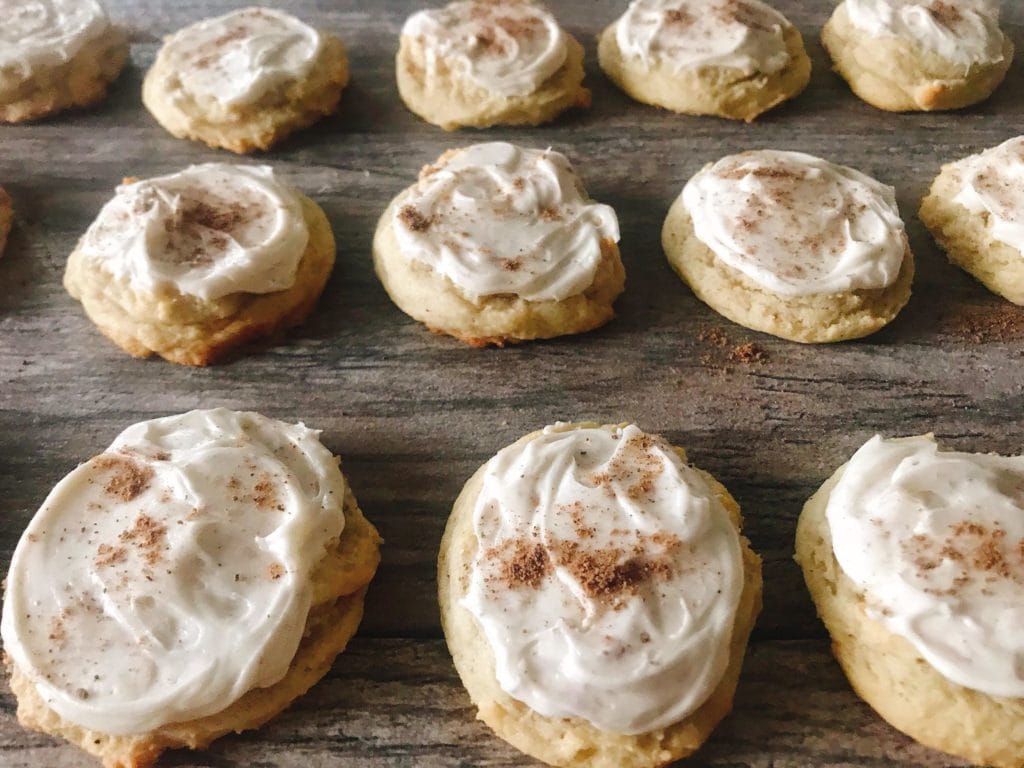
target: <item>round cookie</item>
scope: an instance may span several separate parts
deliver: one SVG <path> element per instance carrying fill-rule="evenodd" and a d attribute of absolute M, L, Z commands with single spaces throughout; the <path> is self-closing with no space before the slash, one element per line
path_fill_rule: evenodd
<path fill-rule="evenodd" d="M 1024 459 L 980 454 L 960 454 L 939 450 L 931 435 L 896 440 L 872 439 L 825 483 L 804 506 L 797 529 L 796 555 L 820 617 L 831 635 L 833 651 L 855 691 L 889 723 L 926 746 L 993 768 L 1020 768 L 1024 745 L 1024 677 L 1015 659 L 1021 655 L 1023 568 L 1019 550 L 1024 541 Z"/>
<path fill-rule="evenodd" d="M 845 0 L 836 9 L 822 31 L 822 42 L 832 59 L 834 68 L 847 82 L 858 97 L 877 108 L 890 111 L 926 111 L 959 109 L 987 99 L 1002 81 L 1012 62 L 1014 51 L 1013 42 L 999 29 L 999 0 Z"/>
<path fill-rule="evenodd" d="M 167 38 L 143 83 L 143 102 L 159 123 L 174 136 L 200 141 L 212 147 L 243 153 L 267 149 L 296 130 L 303 128 L 334 112 L 349 78 L 347 52 L 340 38 L 315 30 L 287 13 L 269 8 L 251 7 L 195 23 Z"/>
<path fill-rule="evenodd" d="M 194 365 L 212 364 L 240 345 L 301 323 L 311 312 L 331 272 L 336 254 L 333 234 L 323 211 L 303 194 L 279 181 L 270 167 L 205 164 L 170 175 L 142 181 L 127 179 L 90 227 L 68 259 L 63 283 L 71 296 L 81 302 L 87 315 L 108 338 L 133 356 L 146 357 L 155 354 L 175 363 Z"/>
<path fill-rule="evenodd" d="M 614 316 L 613 301 L 623 291 L 625 276 L 617 245 L 619 230 L 613 209 L 590 201 L 567 159 L 553 150 L 533 150 L 496 142 L 446 152 L 436 163 L 423 169 L 418 182 L 398 195 L 381 216 L 373 242 L 375 271 L 397 307 L 438 333 L 451 335 L 473 346 L 496 345 L 584 332 L 601 326 Z"/>
<path fill-rule="evenodd" d="M 20 722 L 27 728 L 63 737 L 115 768 L 147 768 L 167 749 L 202 748 L 226 733 L 259 727 L 304 693 L 325 674 L 360 624 L 365 590 L 379 562 L 379 535 L 360 510 L 332 454 L 320 444 L 315 431 L 250 414 L 217 409 L 152 420 L 127 428 L 105 452 L 77 467 L 56 486 L 28 526 L 15 551 L 7 581 L 1 630 Z"/>
<path fill-rule="evenodd" d="M 810 80 L 811 66 L 800 33 L 784 16 L 759 0 L 714 0 L 710 3 L 693 0 L 633 0 L 625 14 L 601 33 L 598 50 L 600 65 L 609 78 L 635 100 L 681 113 L 716 116 L 750 122 L 764 112 L 802 92 Z"/>
<path fill-rule="evenodd" d="M 4 189 L 0 186 L 0 256 L 3 255 L 13 222 L 13 217 L 14 213 L 12 200 Z"/>
<path fill-rule="evenodd" d="M 1024 137 L 1017 137 L 986 151 L 943 166 L 921 205 L 920 218 L 946 252 L 950 260 L 971 274 L 991 290 L 1018 305 L 1024 305 Z"/>
<path fill-rule="evenodd" d="M 531 0 L 458 0 L 442 8 L 423 10 L 411 16 L 403 26 L 396 62 L 396 76 L 400 96 L 410 110 L 428 122 L 450 131 L 462 127 L 487 127 L 495 125 L 536 125 L 550 121 L 570 107 L 588 107 L 591 93 L 582 85 L 584 49 L 575 39 L 564 31 L 544 6 Z"/>
<path fill-rule="evenodd" d="M 834 342 L 866 336 L 888 324 L 909 300 L 915 266 L 892 189 L 856 171 L 802 153 L 762 150 L 728 156 L 704 168 L 690 180 L 670 209 L 663 227 L 662 244 L 671 266 L 702 301 L 727 318 L 749 328 L 801 343 Z"/>
<path fill-rule="evenodd" d="M 0 107 L 0 122 L 15 123 L 40 118 L 69 108 L 90 106 L 105 98 L 108 87 L 120 74 L 128 58 L 129 46 L 125 32 L 111 23 L 101 4 L 94 0 L 0 0 Z"/>
<path fill-rule="evenodd" d="M 683 451 L 632 426 L 585 424 L 557 424 L 526 436 L 497 454 L 470 479 L 456 501 L 442 541 L 438 564 L 439 600 L 444 631 L 456 667 L 480 718 L 511 745 L 550 765 L 578 768 L 655 768 L 695 752 L 730 709 L 749 635 L 761 605 L 761 564 L 739 532 L 741 522 L 738 504 L 713 477 L 687 465 Z"/>

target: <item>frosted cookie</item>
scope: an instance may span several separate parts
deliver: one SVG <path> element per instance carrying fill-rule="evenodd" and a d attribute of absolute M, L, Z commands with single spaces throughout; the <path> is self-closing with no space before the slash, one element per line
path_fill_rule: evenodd
<path fill-rule="evenodd" d="M 974 276 L 991 290 L 1018 305 L 1024 305 L 1024 137 L 1016 137 L 994 148 L 944 166 L 921 205 L 920 217 L 953 262 Z"/>
<path fill-rule="evenodd" d="M 191 365 L 208 365 L 243 343 L 301 323 L 312 310 L 330 274 L 336 256 L 333 234 L 323 211 L 307 197 L 280 181 L 270 167 L 206 164 L 145 181 L 126 180 L 80 240 L 68 260 L 63 285 L 102 332 L 128 353 L 141 358 L 155 354 L 173 362 Z"/>
<path fill-rule="evenodd" d="M 801 93 L 810 80 L 811 65 L 798 30 L 781 14 L 758 0 L 633 0 L 624 15 L 604 30 L 599 39 L 599 63 L 610 79 L 636 100 L 682 113 L 715 116 L 750 121 L 780 103 Z"/>
<path fill-rule="evenodd" d="M 1014 45 L 999 27 L 1000 0 L 846 0 L 838 6 L 822 31 L 822 41 L 832 59 L 835 69 L 849 84 L 856 95 L 873 106 L 890 111 L 924 111 L 958 109 L 987 99 L 1004 78 L 1013 58 Z"/>
<path fill-rule="evenodd" d="M 103 99 L 110 84 L 118 77 L 128 57 L 129 48 L 126 33 L 111 23 L 103 7 L 95 0 L 0 0 L 0 96 L 0 122 L 14 123 L 39 118 L 68 108 L 90 106 Z"/>
<path fill-rule="evenodd" d="M 403 27 L 396 62 L 396 78 L 401 97 L 410 110 L 428 122 L 449 130 L 497 125 L 535 125 L 547 122 L 568 108 L 590 106 L 590 92 L 582 86 L 584 48 L 561 28 L 555 18 L 543 5 L 526 0 L 460 0 L 441 8 L 420 11 L 409 17 Z"/>
<path fill-rule="evenodd" d="M 705 167 L 688 182 L 668 213 L 661 238 L 670 264 L 701 300 L 726 317 L 749 328 L 803 343 L 833 342 L 865 336 L 889 324 L 909 299 L 915 265 L 892 189 L 855 170 L 802 153 L 762 150 L 728 156 Z"/>
<path fill-rule="evenodd" d="M 142 768 L 152 765 L 164 749 L 202 748 L 226 733 L 259 727 L 321 679 L 354 633 L 361 618 L 365 591 L 378 563 L 380 538 L 360 511 L 334 456 L 318 441 L 318 432 L 248 413 L 216 409 L 151 420 L 128 427 L 105 452 L 80 465 L 58 483 L 29 524 L 14 553 L 7 579 L 1 631 L 20 722 L 27 728 L 62 737 L 101 759 L 107 768 Z"/>
<path fill-rule="evenodd" d="M 485 143 L 447 152 L 434 165 L 423 168 L 418 182 L 400 194 L 380 217 L 373 246 L 376 271 L 391 298 L 402 311 L 439 333 L 449 334 L 473 346 L 495 345 L 582 332 L 598 327 L 613 318 L 612 302 L 623 291 L 625 276 L 617 245 L 619 230 L 614 210 L 589 199 L 566 157 L 551 150 L 524 149 L 507 143 Z"/>
<path fill-rule="evenodd" d="M 472 476 L 456 501 L 442 541 L 438 566 L 439 600 L 444 631 L 456 668 L 482 720 L 511 745 L 550 765 L 595 768 L 655 768 L 695 752 L 731 708 L 747 641 L 761 604 L 761 563 L 740 533 L 740 508 L 713 477 L 687 464 L 685 452 L 633 426 L 585 424 L 557 424 L 528 435 L 498 453 Z"/>
<path fill-rule="evenodd" d="M 892 725 L 923 744 L 978 764 L 1004 768 L 1020 768 L 1024 749 L 1024 619 L 1024 458 L 941 451 L 931 435 L 899 439 L 872 438 L 807 501 L 798 524 L 796 553 L 816 607 L 831 636 L 834 653 L 857 693 Z"/>
<path fill-rule="evenodd" d="M 143 83 L 143 101 L 156 120 L 175 137 L 192 139 L 238 153 L 265 150 L 295 130 L 303 128 L 335 111 L 349 76 L 346 49 L 338 37 L 315 30 L 287 13 L 269 8 L 252 7 L 202 21 L 185 28 L 166 39 Z"/>
<path fill-rule="evenodd" d="M 3 255 L 13 221 L 13 206 L 11 198 L 1 186 L 0 189 L 0 256 Z"/>

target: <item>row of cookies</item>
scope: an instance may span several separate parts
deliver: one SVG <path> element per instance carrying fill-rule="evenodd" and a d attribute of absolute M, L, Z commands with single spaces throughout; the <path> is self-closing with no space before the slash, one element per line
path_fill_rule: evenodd
<path fill-rule="evenodd" d="M 218 408 L 131 425 L 105 452 L 80 465 L 57 485 L 28 525 L 10 563 L 1 629 L 22 725 L 69 739 L 113 768 L 144 768 L 168 748 L 202 748 L 226 732 L 256 728 L 323 677 L 359 624 L 366 587 L 378 565 L 380 537 L 362 514 L 337 462 L 312 429 Z M 762 601 L 761 562 L 742 533 L 740 507 L 718 480 L 688 463 L 685 451 L 630 424 L 559 423 L 528 435 L 496 454 L 469 479 L 453 506 L 438 557 L 438 595 L 443 629 L 457 670 L 482 720 L 509 743 L 548 764 L 570 768 L 654 768 L 694 753 L 731 709 L 746 647 Z M 947 452 L 925 435 L 900 439 L 872 438 L 805 503 L 796 534 L 796 555 L 843 670 L 858 693 L 888 721 L 926 745 L 997 768 L 1020 768 L 1024 739 L 1024 672 L 1020 665 L 1024 570 L 1024 458 Z"/>
<path fill-rule="evenodd" d="M 336 35 L 318 31 L 283 11 L 254 7 L 197 22 L 167 37 L 143 83 L 143 102 L 171 134 L 238 152 L 266 149 L 285 136 L 335 111 L 349 76 L 346 48 Z M 457 0 L 446 7 L 414 13 L 403 26 L 396 64 L 398 91 L 410 110 L 444 129 L 544 123 L 571 106 L 588 106 L 591 94 L 584 86 L 583 47 L 561 28 L 549 10 L 531 1 Z M 801 92 L 809 83 L 811 68 L 800 33 L 784 16 L 758 0 L 633 0 L 625 14 L 599 36 L 599 62 L 607 76 L 636 100 L 680 112 L 749 120 Z M 953 4 L 940 0 L 843 0 L 823 30 L 823 40 L 837 68 L 858 95 L 880 108 L 899 111 L 961 108 L 987 98 L 1003 79 L 1013 58 L 1013 44 L 1000 28 L 998 0 L 975 0 Z M 0 120 L 12 122 L 36 118 L 68 107 L 89 105 L 101 98 L 128 58 L 128 39 L 107 17 L 97 0 L 44 0 L 48 13 L 17 12 L 3 34 L 13 42 L 0 51 Z"/>
<path fill-rule="evenodd" d="M 79 241 L 68 261 L 63 284 L 101 331 L 133 356 L 157 355 L 181 364 L 206 365 L 247 341 L 266 337 L 303 321 L 313 309 L 331 273 L 337 251 L 330 223 L 320 207 L 265 166 L 206 164 L 149 180 L 126 180 Z M 495 141 L 446 152 L 390 203 L 379 221 L 372 248 L 376 273 L 396 306 L 431 329 L 478 347 L 585 332 L 613 318 L 613 303 L 626 285 L 615 210 L 590 199 L 565 155 Z M 832 342 L 867 336 L 891 322 L 909 299 L 915 263 L 892 189 L 858 171 L 798 152 L 759 150 L 728 156 L 705 167 L 689 180 L 666 216 L 662 236 L 668 261 L 697 296 L 722 315 L 749 328 L 804 343 Z M 944 167 L 921 206 L 921 218 L 955 261 L 995 292 L 1024 305 L 1024 136 Z"/>

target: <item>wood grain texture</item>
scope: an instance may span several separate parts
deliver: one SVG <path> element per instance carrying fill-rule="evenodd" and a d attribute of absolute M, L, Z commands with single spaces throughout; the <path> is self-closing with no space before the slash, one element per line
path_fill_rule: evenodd
<path fill-rule="evenodd" d="M 527 431 L 559 419 L 632 420 L 687 447 L 693 461 L 721 479 L 745 508 L 748 535 L 765 560 L 766 599 L 736 715 L 692 765 L 792 768 L 799 766 L 948 766 L 954 762 L 910 745 L 857 703 L 826 654 L 826 642 L 791 556 L 796 516 L 809 494 L 870 435 L 934 432 L 965 450 L 1019 452 L 1024 315 L 948 264 L 915 217 L 918 202 L 941 164 L 1024 131 L 1024 68 L 1019 62 L 991 101 L 957 114 L 890 115 L 863 105 L 830 70 L 816 35 L 831 9 L 830 0 L 776 0 L 803 32 L 816 70 L 807 93 L 751 125 L 676 116 L 633 103 L 605 80 L 595 65 L 594 37 L 625 5 L 612 0 L 551 0 L 558 16 L 586 47 L 594 107 L 542 128 L 447 134 L 406 112 L 394 87 L 393 58 L 401 22 L 421 4 L 410 0 L 288 2 L 287 9 L 347 40 L 354 76 L 338 114 L 260 157 L 324 206 L 340 247 L 337 268 L 311 321 L 283 341 L 205 371 L 130 359 L 99 335 L 59 284 L 66 256 L 123 175 L 149 176 L 233 156 L 169 137 L 140 105 L 139 86 L 162 35 L 241 2 L 107 0 L 112 15 L 132 28 L 132 63 L 107 103 L 94 110 L 0 130 L 0 181 L 14 197 L 18 219 L 0 271 L 0 559 L 4 568 L 24 526 L 53 484 L 78 462 L 98 452 L 131 422 L 203 406 L 252 409 L 324 429 L 323 441 L 340 456 L 361 504 L 387 541 L 358 645 L 312 695 L 258 735 L 228 740 L 205 755 L 171 757 L 165 765 L 459 766 L 528 764 L 476 725 L 441 642 L 434 591 L 436 549 L 452 500 L 477 465 Z M 499 350 L 474 350 L 427 332 L 392 306 L 371 271 L 370 244 L 376 220 L 388 201 L 446 148 L 496 137 L 567 152 L 595 198 L 617 208 L 628 282 L 615 322 L 593 334 Z M 698 302 L 670 271 L 658 245 L 662 218 L 687 178 L 705 163 L 730 152 L 759 147 L 798 149 L 854 166 L 895 186 L 919 265 L 913 300 L 891 327 L 864 342 L 806 348 L 736 327 Z M 72 750 L 18 729 L 9 695 L 0 700 L 0 765 L 89 765 Z M 699 336 L 707 328 L 721 328 L 736 344 L 755 340 L 769 355 L 764 364 L 735 364 Z M 1006 3 L 1006 25 L 1019 48 L 1024 48 L 1024 6 Z M 997 319 L 1007 326 L 998 334 L 975 330 Z"/>

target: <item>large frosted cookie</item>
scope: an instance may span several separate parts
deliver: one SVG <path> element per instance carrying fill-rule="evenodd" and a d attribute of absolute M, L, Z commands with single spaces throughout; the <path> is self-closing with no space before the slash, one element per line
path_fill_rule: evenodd
<path fill-rule="evenodd" d="M 251 7 L 195 23 L 167 38 L 143 84 L 143 102 L 159 123 L 173 135 L 241 153 L 268 148 L 287 135 L 335 111 L 349 76 L 347 54 L 340 38 L 315 30 L 287 13 L 269 8 Z"/>
<path fill-rule="evenodd" d="M 944 166 L 921 205 L 920 217 L 952 261 L 974 276 L 991 290 L 1016 304 L 1024 305 L 1024 137 L 1016 137 L 998 146 Z"/>
<path fill-rule="evenodd" d="M 780 13 L 758 0 L 634 0 L 623 16 L 604 30 L 599 41 L 599 61 L 606 74 L 635 100 L 683 113 L 715 116 L 750 121 L 772 107 L 800 93 L 810 80 L 811 65 L 798 30 Z"/>
<path fill-rule="evenodd" d="M 411 16 L 403 26 L 395 70 L 400 94 L 409 109 L 427 121 L 450 131 L 463 126 L 486 127 L 493 125 L 534 125 L 547 122 L 571 106 L 590 106 L 590 92 L 582 86 L 584 48 L 560 27 L 554 16 L 542 5 L 531 0 L 459 0 L 441 8 L 421 11 Z"/>
<path fill-rule="evenodd" d="M 598 327 L 614 317 L 612 303 L 623 289 L 625 277 L 617 245 L 619 230 L 614 210 L 590 200 L 566 157 L 551 150 L 526 149 L 505 143 L 485 143 L 447 152 L 433 165 L 423 168 L 418 181 L 395 198 L 379 220 L 373 246 L 376 271 L 392 300 L 405 312 L 438 333 L 446 333 L 474 346 L 495 345 L 582 332 Z"/>
<path fill-rule="evenodd" d="M 688 465 L 683 451 L 631 425 L 559 424 L 528 435 L 498 453 L 470 478 L 456 501 L 442 541 L 438 565 L 439 600 L 446 639 L 461 678 L 481 718 L 497 735 L 544 763 L 569 768 L 655 768 L 695 752 L 730 709 L 749 635 L 761 605 L 761 563 L 740 533 L 740 511 L 735 501 L 713 477 Z"/>
<path fill-rule="evenodd" d="M 943 110 L 961 108 L 988 98 L 1003 79 L 1012 61 L 1015 46 L 999 27 L 1000 0 L 846 0 L 838 6 L 822 31 L 822 40 L 833 61 L 834 67 L 861 99 L 881 109 L 893 111 Z"/>
<path fill-rule="evenodd" d="M 105 335 L 130 354 L 143 357 L 155 354 L 177 363 L 206 366 L 243 343 L 301 323 L 312 310 L 330 274 L 335 258 L 334 238 L 324 212 L 309 198 L 280 180 L 269 167 L 207 164 L 144 181 L 126 180 L 80 240 L 68 260 L 63 285 Z"/>
<path fill-rule="evenodd" d="M 706 166 L 687 183 L 669 211 L 661 237 L 668 261 L 699 298 L 721 314 L 741 325 L 791 340 L 808 343 L 839 341 L 869 335 L 889 323 L 909 299 L 915 265 L 892 189 L 855 170 L 800 153 L 761 149 L 729 156 Z"/>
<path fill-rule="evenodd" d="M 129 427 L 101 454 L 80 465 L 56 485 L 26 529 L 11 560 L 3 609 L 2 634 L 20 721 L 25 727 L 62 737 L 101 759 L 107 768 L 146 768 L 167 748 L 202 748 L 226 733 L 259 727 L 323 677 L 361 620 L 365 590 L 379 562 L 379 536 L 363 516 L 334 456 L 318 440 L 318 432 L 252 414 L 216 409 L 151 420 Z"/>
<path fill-rule="evenodd" d="M 103 7 L 95 0 L 0 0 L 0 122 L 18 122 L 42 117 L 68 108 L 89 106 L 101 100 L 106 94 L 108 86 L 118 77 L 128 57 L 129 47 L 125 31 L 111 24 Z"/>
<path fill-rule="evenodd" d="M 869 441 L 809 499 L 799 519 L 795 551 L 816 607 L 831 636 L 833 651 L 857 693 L 892 725 L 922 743 L 979 764 L 999 768 L 1020 768 L 1024 751 L 1024 609 L 1024 458 L 942 451 L 930 435 L 893 440 L 876 437 Z"/>

